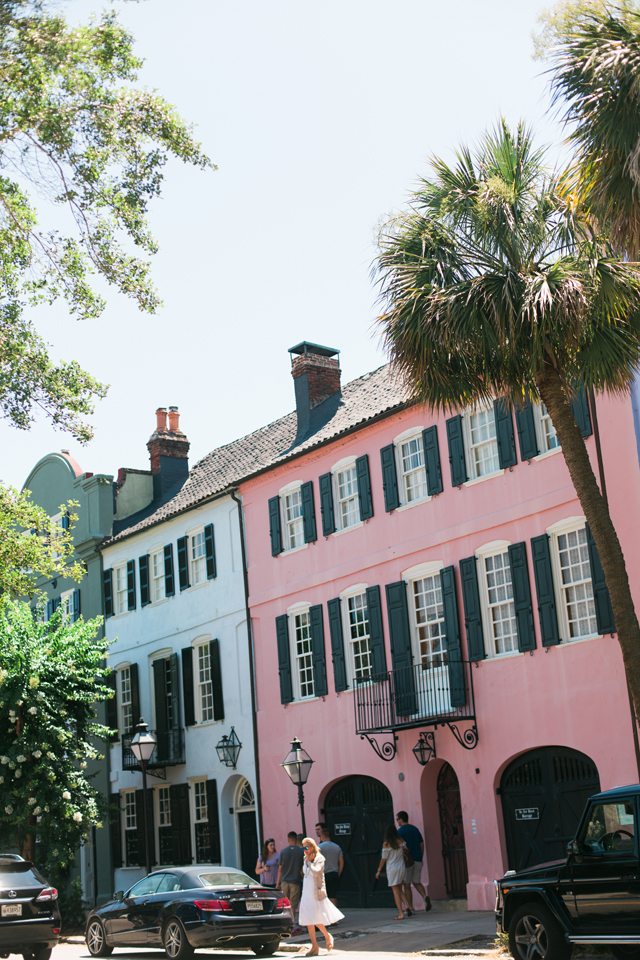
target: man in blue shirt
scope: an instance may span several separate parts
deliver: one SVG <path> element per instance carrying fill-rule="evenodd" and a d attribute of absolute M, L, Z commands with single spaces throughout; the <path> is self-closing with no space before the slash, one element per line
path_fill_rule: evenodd
<path fill-rule="evenodd" d="M 431 901 L 421 881 L 422 864 L 424 853 L 424 842 L 420 831 L 414 826 L 408 823 L 408 815 L 406 811 L 399 811 L 396 817 L 398 824 L 398 834 L 405 843 L 409 850 L 414 861 L 413 866 L 406 868 L 404 891 L 407 903 L 411 904 L 412 900 L 411 885 L 413 884 L 424 901 L 426 912 L 431 909 Z"/>

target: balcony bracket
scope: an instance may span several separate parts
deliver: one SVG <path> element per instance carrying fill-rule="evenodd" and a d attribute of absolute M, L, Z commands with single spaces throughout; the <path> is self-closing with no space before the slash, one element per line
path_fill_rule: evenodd
<path fill-rule="evenodd" d="M 456 739 L 461 746 L 468 750 L 474 749 L 478 743 L 478 731 L 475 719 L 472 726 L 467 728 L 462 732 L 458 728 L 457 724 L 444 721 Z"/>
<path fill-rule="evenodd" d="M 396 755 L 396 745 L 398 738 L 394 732 L 392 732 L 393 741 L 387 741 L 380 744 L 377 742 L 376 738 L 372 737 L 367 734 L 361 734 L 361 739 L 366 739 L 370 744 L 380 759 L 388 762 L 394 759 Z"/>
<path fill-rule="evenodd" d="M 147 767 L 147 775 L 155 777 L 162 780 L 166 780 L 166 767 Z"/>

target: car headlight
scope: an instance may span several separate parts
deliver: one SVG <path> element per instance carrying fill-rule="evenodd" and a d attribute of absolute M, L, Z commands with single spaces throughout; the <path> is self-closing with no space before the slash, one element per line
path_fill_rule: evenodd
<path fill-rule="evenodd" d="M 494 880 L 494 884 L 496 893 L 496 900 L 495 907 L 496 911 L 500 911 L 503 906 L 503 900 L 501 887 L 499 881 Z"/>

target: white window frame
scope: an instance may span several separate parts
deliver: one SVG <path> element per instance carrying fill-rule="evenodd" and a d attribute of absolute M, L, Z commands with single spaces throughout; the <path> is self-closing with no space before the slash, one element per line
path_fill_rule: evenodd
<path fill-rule="evenodd" d="M 112 567 L 113 601 L 114 616 L 121 616 L 129 612 L 128 608 L 127 563 L 126 561 Z M 121 572 L 123 574 L 124 584 L 124 589 L 118 592 L 118 577 Z M 123 609 L 119 609 L 119 597 L 123 595 Z"/>
<path fill-rule="evenodd" d="M 548 419 L 548 414 L 543 414 L 542 409 L 544 405 L 540 401 L 533 404 L 534 423 L 536 436 L 537 445 L 540 452 L 534 459 L 537 460 L 543 459 L 561 452 L 561 447 L 559 441 L 555 447 L 547 448 L 547 436 L 545 429 L 544 420 Z M 551 422 L 549 417 L 549 424 Z"/>
<path fill-rule="evenodd" d="M 302 685 L 300 677 L 300 666 L 298 661 L 304 658 L 297 655 L 296 617 L 305 613 L 310 618 L 311 603 L 301 602 L 294 605 L 287 610 L 288 620 L 292 684 L 294 700 L 301 702 L 316 699 L 315 686 L 313 676 L 313 663 L 311 647 L 308 652 L 302 656 L 310 658 L 312 694 L 302 695 Z M 309 643 L 311 639 L 309 635 Z"/>
<path fill-rule="evenodd" d="M 63 512 L 60 512 L 50 518 L 51 522 L 61 531 L 58 535 L 57 531 L 54 535 L 54 540 L 56 540 L 62 535 L 63 531 L 62 524 Z M 52 556 L 54 560 L 60 558 L 61 553 L 56 550 L 55 543 L 52 546 Z M 30 531 L 26 532 L 30 534 Z"/>
<path fill-rule="evenodd" d="M 132 830 L 137 830 L 136 791 L 127 789 L 122 791 L 123 807 L 123 825 L 125 831 Z M 129 797 L 133 798 L 131 805 L 128 800 Z M 129 813 L 132 807 L 133 813 Z"/>
<path fill-rule="evenodd" d="M 444 566 L 443 560 L 434 560 L 415 565 L 401 572 L 401 579 L 406 583 L 412 647 L 415 665 L 423 662 L 420 649 L 419 627 L 417 620 L 414 598 L 414 585 L 415 581 L 439 575 Z M 442 649 L 446 656 L 446 644 Z"/>
<path fill-rule="evenodd" d="M 123 708 L 126 705 L 123 703 L 122 680 L 122 675 L 126 669 L 129 673 L 129 695 L 132 692 L 130 671 L 131 663 L 123 663 L 118 665 L 115 669 L 117 687 L 116 696 L 117 709 L 118 729 L 121 735 L 133 729 L 133 724 L 126 726 Z M 131 718 L 133 721 L 133 709 L 132 700 L 130 699 L 127 705 L 131 705 Z"/>
<path fill-rule="evenodd" d="M 190 587 L 199 586 L 207 582 L 206 555 L 206 548 L 204 530 L 205 526 L 204 524 L 187 533 L 187 553 L 189 577 L 189 583 Z M 193 555 L 196 539 L 201 536 L 202 538 L 201 543 L 203 552 L 200 557 L 196 558 Z M 198 570 L 200 571 L 200 579 L 196 579 L 196 575 Z M 199 561 L 202 561 L 200 567 L 195 566 Z"/>
<path fill-rule="evenodd" d="M 282 543 L 283 553 L 293 553 L 308 547 L 310 545 L 304 542 L 304 521 L 303 514 L 300 515 L 301 532 L 302 542 L 295 546 L 290 546 L 288 534 L 289 521 L 287 519 L 287 513 L 286 498 L 296 492 L 300 492 L 300 506 L 302 510 L 301 480 L 296 480 L 291 482 L 279 490 L 282 539 Z"/>
<path fill-rule="evenodd" d="M 60 602 L 60 606 L 62 610 L 62 615 L 65 620 L 70 621 L 73 615 L 73 598 L 74 590 L 70 589 L 61 593 Z"/>
<path fill-rule="evenodd" d="M 516 624 L 515 643 L 515 649 L 502 652 L 497 651 L 493 628 L 493 621 L 488 593 L 486 562 L 488 558 L 502 555 L 508 552 L 511 541 L 497 540 L 482 545 L 474 552 L 478 562 L 478 580 L 484 640 L 485 655 L 491 659 L 510 657 L 521 655 L 518 645 L 517 622 L 515 615 L 515 602 L 512 598 L 514 605 L 514 620 Z"/>
<path fill-rule="evenodd" d="M 213 715 L 215 707 L 211 674 L 211 664 L 209 661 L 209 681 L 200 681 L 200 649 L 206 649 L 210 656 L 210 649 L 211 637 L 207 636 L 197 638 L 192 645 L 194 656 L 194 691 L 196 702 L 196 723 L 199 725 L 213 723 L 215 722 Z M 205 716 L 205 712 L 203 708 L 203 687 L 208 685 L 211 689 L 210 693 L 211 701 L 211 717 Z"/>
<path fill-rule="evenodd" d="M 187 777 L 189 786 L 190 808 L 191 834 L 193 857 L 193 863 L 197 865 L 197 825 L 201 823 L 209 824 L 208 809 L 208 799 L 206 790 L 207 776 Z M 207 817 L 200 819 L 196 819 L 196 813 L 198 808 L 197 799 L 198 784 L 202 784 L 204 788 L 203 794 L 205 808 L 207 812 Z"/>
<path fill-rule="evenodd" d="M 160 829 L 167 827 L 171 827 L 171 816 L 170 787 L 167 783 L 161 786 L 154 788 L 155 798 L 155 812 L 154 823 L 155 837 L 158 865 L 156 869 L 166 869 L 172 865 L 169 863 L 160 863 Z M 161 791 L 166 791 L 167 794 L 168 810 L 161 812 L 164 801 L 161 797 Z M 161 822 L 161 816 L 168 816 L 168 822 Z"/>
<path fill-rule="evenodd" d="M 166 599 L 165 588 L 164 561 L 164 547 L 156 547 L 149 550 L 149 587 L 151 603 L 159 603 Z M 159 581 L 159 589 L 156 595 L 156 588 L 158 585 L 156 581 L 154 563 L 156 555 L 160 557 L 160 562 L 161 576 L 156 579 Z"/>
<path fill-rule="evenodd" d="M 345 653 L 346 672 L 349 687 L 353 688 L 356 684 L 360 687 L 367 682 L 356 678 L 356 672 L 353 648 L 353 641 L 351 637 L 351 629 L 349 605 L 349 600 L 357 596 L 365 595 L 369 585 L 365 583 L 359 583 L 349 587 L 340 593 L 342 622 Z M 371 646 L 369 637 L 369 654 L 372 670 Z"/>
<path fill-rule="evenodd" d="M 356 456 L 350 456 L 339 461 L 331 468 L 335 528 L 334 535 L 339 534 L 356 529 L 362 526 L 364 522 L 360 518 L 361 504 L 357 484 Z M 358 519 L 353 523 L 346 525 L 343 522 L 342 512 L 340 508 L 340 493 L 339 474 L 348 469 L 353 469 L 356 476 L 356 486 L 355 499 L 357 510 Z M 352 498 L 344 498 L 345 501 Z"/>
<path fill-rule="evenodd" d="M 597 631 L 585 636 L 573 638 L 569 636 L 569 622 L 564 589 L 562 585 L 562 572 L 560 564 L 558 539 L 560 535 L 571 532 L 585 526 L 587 518 L 574 516 L 559 521 L 547 528 L 546 532 L 551 538 L 550 549 L 556 606 L 558 613 L 558 620 L 559 634 L 563 645 L 577 643 L 602 637 Z"/>
<path fill-rule="evenodd" d="M 489 411 L 494 417 L 495 424 L 495 413 L 492 401 L 490 404 L 480 404 L 466 410 L 462 416 L 463 439 L 464 443 L 466 466 L 468 475 L 468 479 L 463 486 L 470 486 L 504 474 L 504 468 L 500 468 L 490 473 L 479 476 L 476 471 L 476 464 L 473 455 L 473 449 L 471 427 L 471 417 L 475 414 L 485 411 Z M 494 441 L 496 445 L 496 454 L 498 453 L 497 436 Z"/>
<path fill-rule="evenodd" d="M 399 510 L 411 508 L 419 504 L 429 502 L 432 498 L 428 493 L 426 467 L 426 462 L 423 436 L 424 426 L 416 426 L 395 437 L 393 442 L 396 460 L 396 468 L 398 480 L 398 488 L 401 504 Z M 417 440 L 422 453 L 425 496 L 411 500 L 408 499 L 407 483 L 403 467 L 402 445 L 412 440 Z"/>
<path fill-rule="evenodd" d="M 166 827 L 172 825 L 171 818 L 170 785 L 162 785 L 156 788 L 157 794 L 157 818 L 156 820 L 158 827 Z M 167 809 L 163 810 L 163 804 L 168 803 Z M 166 798 L 162 796 L 162 791 L 166 791 Z M 166 816 L 167 819 L 163 821 Z"/>

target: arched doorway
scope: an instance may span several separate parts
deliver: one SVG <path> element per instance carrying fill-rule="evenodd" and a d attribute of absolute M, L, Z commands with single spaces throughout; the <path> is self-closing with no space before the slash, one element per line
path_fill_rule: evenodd
<path fill-rule="evenodd" d="M 332 839 L 342 847 L 345 863 L 344 870 L 340 880 L 339 901 L 341 905 L 355 907 L 380 907 L 393 906 L 393 897 L 383 874 L 380 880 L 376 880 L 375 875 L 379 862 L 386 827 L 394 822 L 392 797 L 386 786 L 373 778 L 362 776 L 353 776 L 341 780 L 329 790 L 324 803 L 324 820 L 331 829 Z"/>
<path fill-rule="evenodd" d="M 446 893 L 450 898 L 465 898 L 468 875 L 464 831 L 458 778 L 453 768 L 448 763 L 444 763 L 439 773 L 437 783 L 438 807 L 439 809 Z"/>
<path fill-rule="evenodd" d="M 518 870 L 532 865 L 566 857 L 566 842 L 574 837 L 587 798 L 601 789 L 597 767 L 588 756 L 567 748 L 551 746 L 537 749 L 520 756 L 507 767 L 502 776 L 500 789 L 503 811 L 509 868 Z"/>
<path fill-rule="evenodd" d="M 258 856 L 258 844 L 255 809 L 255 800 L 252 788 L 247 779 L 242 779 L 237 786 L 234 803 L 234 810 L 237 826 L 236 834 L 238 839 L 239 853 L 238 857 L 240 868 L 250 876 L 255 877 L 255 868 Z"/>

